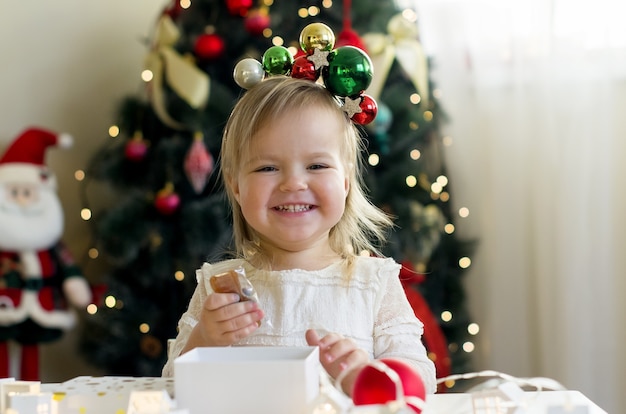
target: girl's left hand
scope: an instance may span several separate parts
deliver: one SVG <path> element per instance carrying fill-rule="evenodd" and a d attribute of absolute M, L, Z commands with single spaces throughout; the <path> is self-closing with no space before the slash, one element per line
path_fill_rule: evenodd
<path fill-rule="evenodd" d="M 320 362 L 330 376 L 336 379 L 340 373 L 347 370 L 350 371 L 344 378 L 341 385 L 344 391 L 347 395 L 351 396 L 354 382 L 359 372 L 369 361 L 369 356 L 364 350 L 359 348 L 352 340 L 345 338 L 341 335 L 336 333 L 331 333 L 320 338 L 315 330 L 309 329 L 306 333 L 306 337 L 307 343 L 311 346 L 319 346 Z"/>

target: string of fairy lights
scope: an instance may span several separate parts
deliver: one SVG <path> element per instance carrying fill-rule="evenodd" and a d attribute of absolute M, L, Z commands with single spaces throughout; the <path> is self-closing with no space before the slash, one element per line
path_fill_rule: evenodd
<path fill-rule="evenodd" d="M 446 190 L 450 179 L 443 174 L 430 180 L 424 173 L 417 175 L 406 175 L 404 184 L 409 188 L 419 186 L 430 192 L 431 199 L 446 202 L 450 202 L 450 194 Z M 475 344 L 471 340 L 461 344 L 451 343 L 447 346 L 452 353 L 460 349 L 468 353 L 475 352 Z M 298 16 L 303 19 L 317 16 L 320 12 L 320 8 L 316 6 L 298 9 Z M 274 35 L 272 29 L 268 27 L 263 32 L 263 36 L 271 40 L 273 45 L 285 45 L 285 40 L 279 36 Z M 86 197 L 83 197 L 83 206 L 80 212 L 81 219 L 88 223 L 92 218 L 92 211 L 88 204 Z M 103 306 L 110 308 L 121 308 L 125 305 L 113 296 L 108 296 L 103 299 Z M 439 317 L 444 324 L 453 322 L 454 314 L 449 310 L 443 310 Z M 402 15 L 410 21 L 417 22 L 417 15 L 414 10 L 407 8 L 402 11 Z M 417 161 L 421 158 L 422 154 L 418 148 L 409 149 L 407 156 L 413 161 Z M 147 84 L 154 79 L 151 70 L 143 69 L 139 77 Z M 472 336 L 478 335 L 480 328 L 477 323 L 472 322 L 467 325 L 467 332 Z M 467 256 L 458 258 L 458 266 L 463 269 L 469 268 L 472 260 Z M 88 258 L 92 260 L 98 259 L 99 253 L 97 246 L 90 246 L 87 251 Z M 111 125 L 108 130 L 108 134 L 111 139 L 116 139 L 120 133 L 120 128 L 116 125 Z M 370 153 L 367 162 L 374 167 L 380 162 L 380 155 L 376 153 Z M 443 223 L 442 231 L 449 235 L 453 234 L 456 230 L 454 223 Z M 83 182 L 89 178 L 84 170 L 77 170 L 74 175 L 76 181 Z M 456 212 L 459 218 L 464 219 L 468 218 L 470 213 L 468 207 L 460 207 Z M 418 105 L 422 100 L 418 93 L 411 93 L 407 99 L 413 105 Z M 440 142 L 446 148 L 454 144 L 451 136 L 447 135 L 440 138 Z M 174 280 L 181 282 L 187 277 L 182 271 L 178 270 L 173 273 Z M 423 112 L 423 121 L 428 122 L 433 120 L 434 115 L 431 111 L 427 110 Z M 98 310 L 98 304 L 93 303 L 87 306 L 88 314 L 96 314 Z M 139 332 L 146 333 L 150 332 L 150 326 L 146 323 L 142 323 L 138 326 Z M 192 0 L 180 0 L 179 4 L 182 9 L 187 9 L 192 5 Z M 434 98 L 439 99 L 443 96 L 441 89 L 434 89 L 432 93 Z M 330 8 L 334 3 L 330 0 L 323 0 L 320 6 L 324 8 Z M 262 7 L 269 7 L 273 4 L 273 0 L 262 0 Z M 408 128 L 415 130 L 420 126 L 412 120 Z M 293 56 L 298 52 L 295 46 L 289 48 Z M 454 386 L 453 382 L 445 384 L 449 387 Z"/>

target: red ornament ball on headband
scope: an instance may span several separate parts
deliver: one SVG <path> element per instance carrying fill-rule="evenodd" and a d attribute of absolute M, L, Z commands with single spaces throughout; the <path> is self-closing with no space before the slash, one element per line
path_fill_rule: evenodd
<path fill-rule="evenodd" d="M 295 58 L 291 71 L 291 77 L 295 78 L 308 80 L 313 81 L 317 80 L 319 76 L 319 71 L 315 69 L 315 64 L 307 58 L 309 56 L 302 55 Z"/>
<path fill-rule="evenodd" d="M 362 112 L 353 114 L 351 119 L 356 123 L 362 125 L 366 125 L 372 122 L 375 118 L 377 114 L 378 110 L 377 103 L 373 98 L 368 95 L 363 94 L 359 106 Z"/>

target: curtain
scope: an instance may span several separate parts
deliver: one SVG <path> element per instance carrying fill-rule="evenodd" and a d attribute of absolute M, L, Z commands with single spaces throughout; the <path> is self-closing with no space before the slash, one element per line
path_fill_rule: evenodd
<path fill-rule="evenodd" d="M 477 369 L 492 369 L 520 377 L 550 376 L 568 388 L 580 391 L 609 413 L 620 412 L 626 407 L 626 351 L 626 269 L 626 57 L 626 4 L 618 1 L 538 0 L 417 0 L 416 7 L 422 43 L 432 61 L 431 76 L 449 120 L 444 129 L 452 145 L 446 147 L 453 207 L 469 207 L 470 216 L 458 219 L 458 232 L 478 242 L 466 280 L 472 317 L 481 329 L 477 336 L 474 360 Z"/>

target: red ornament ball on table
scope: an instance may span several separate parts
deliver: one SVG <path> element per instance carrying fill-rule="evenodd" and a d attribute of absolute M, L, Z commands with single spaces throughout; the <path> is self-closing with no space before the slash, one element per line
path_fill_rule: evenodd
<path fill-rule="evenodd" d="M 372 365 L 368 365 L 361 370 L 355 381 L 352 393 L 352 398 L 355 405 L 384 404 L 388 402 L 396 400 L 397 394 L 397 386 L 393 379 L 386 373 L 380 370 Z M 400 379 L 403 391 L 405 397 L 416 397 L 424 402 L 426 393 L 424 384 L 419 374 L 411 366 L 404 362 L 396 359 L 386 358 L 379 360 L 390 369 L 396 372 Z M 421 408 L 407 402 L 407 405 L 417 413 L 421 413 Z"/>
<path fill-rule="evenodd" d="M 368 95 L 363 94 L 360 105 L 361 113 L 356 113 L 352 116 L 352 120 L 356 123 L 362 125 L 366 125 L 370 123 L 374 120 L 376 116 L 378 111 L 378 107 L 376 102 L 373 98 Z"/>
<path fill-rule="evenodd" d="M 194 53 L 198 58 L 206 60 L 213 60 L 221 57 L 224 52 L 225 46 L 224 40 L 220 36 L 216 34 L 203 34 L 198 37 L 194 46 Z"/>
<path fill-rule="evenodd" d="M 319 71 L 315 69 L 315 65 L 314 62 L 310 61 L 306 55 L 302 55 L 295 58 L 294 62 L 291 69 L 291 77 L 295 78 L 308 80 L 312 81 L 316 81 L 319 76 Z"/>

